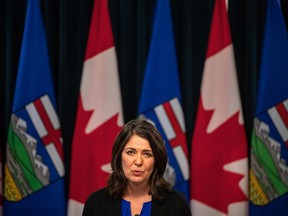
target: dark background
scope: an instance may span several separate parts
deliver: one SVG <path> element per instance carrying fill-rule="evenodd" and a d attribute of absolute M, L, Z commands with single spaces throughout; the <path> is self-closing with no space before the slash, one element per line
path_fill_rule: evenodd
<path fill-rule="evenodd" d="M 64 154 L 65 160 L 67 189 L 69 184 L 70 155 L 82 69 L 93 4 L 93 0 L 41 0 L 41 6 L 47 37 L 59 115 L 64 143 Z M 155 1 L 149 0 L 109 0 L 109 8 L 118 60 L 118 64 L 125 122 L 137 116 L 137 111 L 150 39 Z M 188 144 L 189 150 L 193 132 L 197 108 L 211 19 L 214 4 L 214 0 L 172 0 L 171 4 L 179 70 Z M 249 142 L 257 99 L 257 84 L 258 72 L 266 9 L 266 1 L 254 0 L 229 0 L 229 18 L 235 54 L 237 71 L 248 142 Z M 0 138 L 3 162 L 5 158 L 5 150 L 7 135 L 7 130 L 10 119 L 16 78 L 27 4 L 27 0 L 0 0 L 0 88 L 0 128 Z M 287 1 L 281 1 L 283 13 L 287 24 L 288 12 L 288 6 Z"/>

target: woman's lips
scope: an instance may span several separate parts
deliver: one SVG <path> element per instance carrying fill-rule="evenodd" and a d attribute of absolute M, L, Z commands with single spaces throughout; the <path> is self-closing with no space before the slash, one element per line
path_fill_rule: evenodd
<path fill-rule="evenodd" d="M 143 171 L 138 170 L 134 170 L 131 172 L 135 175 L 141 175 Z"/>

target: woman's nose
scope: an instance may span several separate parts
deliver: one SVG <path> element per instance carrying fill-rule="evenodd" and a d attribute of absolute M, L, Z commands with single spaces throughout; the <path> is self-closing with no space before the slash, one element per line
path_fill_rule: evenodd
<path fill-rule="evenodd" d="M 135 163 L 134 164 L 139 167 L 140 166 L 142 165 L 142 159 L 141 154 L 137 154 L 136 158 L 135 159 Z"/>

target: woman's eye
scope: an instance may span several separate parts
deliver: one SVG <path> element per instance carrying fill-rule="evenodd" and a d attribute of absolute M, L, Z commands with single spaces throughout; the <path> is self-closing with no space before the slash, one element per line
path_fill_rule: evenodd
<path fill-rule="evenodd" d="M 128 155 L 133 155 L 134 153 L 134 151 L 130 150 L 126 152 Z"/>
<path fill-rule="evenodd" d="M 152 157 L 153 156 L 152 153 L 148 152 L 145 152 L 144 155 L 146 157 Z"/>

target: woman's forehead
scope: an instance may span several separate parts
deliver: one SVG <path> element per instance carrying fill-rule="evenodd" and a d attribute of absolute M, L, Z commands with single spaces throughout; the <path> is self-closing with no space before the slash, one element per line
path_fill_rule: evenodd
<path fill-rule="evenodd" d="M 134 134 L 129 140 L 126 144 L 124 148 L 133 148 L 150 149 L 151 151 L 151 147 L 149 141 L 146 139 Z"/>

